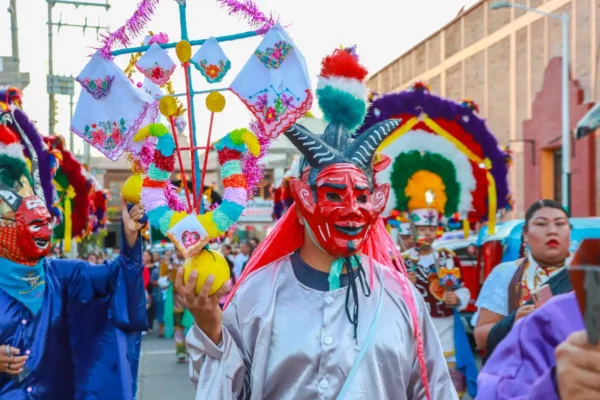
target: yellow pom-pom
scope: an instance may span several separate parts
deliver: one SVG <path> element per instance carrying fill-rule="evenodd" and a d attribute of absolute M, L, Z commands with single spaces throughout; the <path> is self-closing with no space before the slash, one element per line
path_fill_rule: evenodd
<path fill-rule="evenodd" d="M 169 117 L 173 116 L 177 111 L 177 104 L 175 98 L 172 96 L 169 95 L 162 97 L 159 102 L 159 107 L 161 114 L 168 118 Z"/>
<path fill-rule="evenodd" d="M 176 54 L 181 63 L 185 63 L 187 62 L 191 59 L 192 51 L 191 45 L 188 41 L 185 40 L 179 41 L 176 46 Z"/>
<path fill-rule="evenodd" d="M 247 130 L 242 134 L 242 139 L 246 144 L 248 148 L 249 151 L 255 156 L 259 156 L 260 152 L 260 144 L 257 139 L 255 135 L 251 132 Z"/>
<path fill-rule="evenodd" d="M 126 202 L 130 204 L 138 204 L 141 200 L 141 194 L 143 183 L 143 179 L 142 175 L 138 174 L 134 174 L 127 179 L 124 184 L 122 190 L 122 194 Z"/>
<path fill-rule="evenodd" d="M 198 216 L 198 220 L 206 231 L 209 237 L 216 238 L 222 236 L 225 232 L 220 231 L 212 219 L 212 211 Z"/>
<path fill-rule="evenodd" d="M 190 274 L 194 269 L 198 274 L 196 284 L 196 294 L 199 294 L 209 275 L 214 275 L 214 280 L 210 290 L 209 295 L 212 295 L 218 291 L 224 283 L 230 279 L 230 270 L 227 262 L 224 257 L 219 252 L 207 250 L 203 250 L 200 254 L 186 260 L 184 264 L 184 282 L 187 283 Z"/>
<path fill-rule="evenodd" d="M 180 221 L 188 216 L 188 213 L 184 211 L 180 212 L 175 212 L 172 216 L 170 222 L 169 229 L 173 227 Z"/>
<path fill-rule="evenodd" d="M 208 110 L 214 113 L 222 112 L 225 107 L 226 103 L 225 97 L 221 93 L 217 92 L 211 92 L 206 99 L 206 106 Z"/>
<path fill-rule="evenodd" d="M 149 125 L 146 126 L 138 130 L 138 132 L 134 135 L 133 139 L 136 143 L 137 142 L 141 141 L 147 138 L 150 134 L 150 130 Z"/>

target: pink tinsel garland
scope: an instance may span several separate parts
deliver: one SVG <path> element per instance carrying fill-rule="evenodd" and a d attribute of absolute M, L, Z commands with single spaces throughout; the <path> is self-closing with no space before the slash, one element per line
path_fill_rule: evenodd
<path fill-rule="evenodd" d="M 181 199 L 177 193 L 177 189 L 171 182 L 167 182 L 165 190 L 165 194 L 169 208 L 174 211 L 186 211 L 187 209 L 183 203 Z"/>
<path fill-rule="evenodd" d="M 248 198 L 252 198 L 254 196 L 254 192 L 263 177 L 263 170 L 264 166 L 262 161 L 269 147 L 270 141 L 264 130 L 257 120 L 253 120 L 250 125 L 250 129 L 256 136 L 260 145 L 260 152 L 258 156 L 254 156 L 249 152 L 245 153 L 242 158 L 242 167 L 243 173 L 246 177 L 247 183 Z"/>
<path fill-rule="evenodd" d="M 276 23 L 276 21 L 272 14 L 266 15 L 260 11 L 253 0 L 217 0 L 221 7 L 227 7 L 229 15 L 235 14 L 247 20 L 252 27 L 257 28 L 257 32 L 261 34 L 269 30 L 270 27 Z"/>
<path fill-rule="evenodd" d="M 99 50 L 105 59 L 112 59 L 111 51 L 114 46 L 117 45 L 124 47 L 128 46 L 133 38 L 143 32 L 147 23 L 149 22 L 158 4 L 159 0 L 142 0 L 131 18 L 124 25 L 109 35 L 102 34 L 104 46 Z"/>

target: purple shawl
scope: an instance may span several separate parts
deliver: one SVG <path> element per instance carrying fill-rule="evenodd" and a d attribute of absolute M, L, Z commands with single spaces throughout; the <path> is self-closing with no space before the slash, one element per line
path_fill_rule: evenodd
<path fill-rule="evenodd" d="M 566 340 L 571 333 L 585 329 L 583 319 L 574 292 L 556 296 L 540 309 L 515 324 L 511 332 L 498 346 L 479 375 L 478 384 L 478 399 L 493 400 L 559 400 L 554 371 L 556 364 L 554 352 L 558 345 Z"/>

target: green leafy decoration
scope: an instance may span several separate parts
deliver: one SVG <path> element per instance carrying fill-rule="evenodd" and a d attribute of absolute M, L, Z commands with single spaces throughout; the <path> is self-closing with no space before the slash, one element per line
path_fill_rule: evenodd
<path fill-rule="evenodd" d="M 417 172 L 423 170 L 428 171 L 437 175 L 441 178 L 446 188 L 447 201 L 444 212 L 444 216 L 449 216 L 458 211 L 458 206 L 460 199 L 460 192 L 461 188 L 456 176 L 456 170 L 454 166 L 450 161 L 438 154 L 428 153 L 421 154 L 420 151 L 414 150 L 407 153 L 402 153 L 397 156 L 393 163 L 391 177 L 390 176 L 392 189 L 396 195 L 397 203 L 396 209 L 404 211 L 408 209 L 409 198 L 405 195 L 405 189 L 410 178 Z"/>

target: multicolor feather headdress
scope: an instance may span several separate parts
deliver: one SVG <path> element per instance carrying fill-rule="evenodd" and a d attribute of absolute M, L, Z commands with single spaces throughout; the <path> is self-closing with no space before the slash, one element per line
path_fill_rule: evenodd
<path fill-rule="evenodd" d="M 55 206 L 57 195 L 53 183 L 53 179 L 62 159 L 59 152 L 50 149 L 43 143 L 43 137 L 34 124 L 21 108 L 23 103 L 21 91 L 13 87 L 0 89 L 0 122 L 8 127 L 16 133 L 23 147 L 28 167 L 33 176 L 35 190 L 39 197 L 45 201 L 47 207 L 53 216 L 60 220 L 62 219 L 62 214 L 59 208 Z"/>
<path fill-rule="evenodd" d="M 497 211 L 505 208 L 509 194 L 506 155 L 498 146 L 498 142 L 481 117 L 477 115 L 478 107 L 470 98 L 459 104 L 430 94 L 425 84 L 419 83 L 413 90 L 385 95 L 374 100 L 364 123 L 359 130 L 359 135 L 365 134 L 368 129 L 389 118 L 402 118 L 402 125 L 380 145 L 378 151 L 392 158 L 392 168 L 377 175 L 379 182 L 388 182 L 393 186 L 384 215 L 388 215 L 394 209 L 402 211 L 418 209 L 424 211 L 416 216 L 423 221 L 430 217 L 431 212 L 448 217 L 458 213 L 467 226 L 482 221 L 488 221 L 490 229 L 494 228 Z M 431 204 L 427 204 L 426 193 L 433 199 Z"/>

